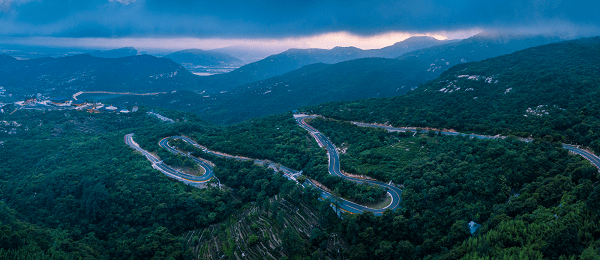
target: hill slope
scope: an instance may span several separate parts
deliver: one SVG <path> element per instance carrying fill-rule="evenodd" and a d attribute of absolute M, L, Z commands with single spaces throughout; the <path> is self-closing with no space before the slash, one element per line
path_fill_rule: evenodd
<path fill-rule="evenodd" d="M 138 93 L 168 91 L 196 87 L 197 77 L 178 64 L 169 59 L 146 55 L 132 56 L 121 58 L 107 59 L 94 57 L 85 54 L 60 58 L 44 58 L 18 61 L 8 58 L 0 58 L 0 85 L 5 87 L 8 93 L 29 95 L 37 93 L 52 95 L 61 94 L 68 95 L 80 91 L 91 91 L 95 90 L 108 91 L 134 92 Z"/>
<path fill-rule="evenodd" d="M 238 66 L 244 62 L 236 58 L 229 55 L 217 52 L 211 51 L 206 51 L 198 49 L 187 49 L 185 50 L 177 51 L 163 57 L 171 59 L 176 62 L 182 65 L 187 64 L 194 66 L 205 66 L 226 65 L 224 66 L 236 65 Z"/>
<path fill-rule="evenodd" d="M 218 123 L 233 123 L 256 117 L 285 112 L 303 106 L 341 100 L 352 100 L 400 95 L 409 91 L 423 81 L 424 71 L 415 70 L 416 61 L 402 61 L 394 59 L 374 58 L 363 58 L 330 65 L 321 63 L 306 66 L 283 75 L 256 82 L 243 85 L 229 92 L 212 96 L 206 107 L 197 113 L 206 119 Z"/>
<path fill-rule="evenodd" d="M 183 110 L 197 113 L 207 120 L 223 124 L 236 123 L 250 118 L 285 112 L 305 106 L 335 101 L 352 100 L 401 95 L 423 83 L 438 77 L 446 67 L 436 70 L 430 69 L 437 56 L 446 57 L 448 61 L 460 63 L 461 58 L 480 59 L 553 40 L 553 38 L 533 37 L 516 37 L 494 38 L 484 35 L 479 35 L 463 41 L 429 48 L 407 54 L 400 59 L 365 58 L 352 60 L 330 65 L 321 63 L 311 65 L 274 77 L 242 85 L 230 91 L 218 93 L 208 91 L 202 95 L 180 92 L 159 97 L 136 97 L 137 101 L 145 104 Z M 346 50 L 347 55 L 355 55 L 361 50 L 354 48 L 336 48 Z M 218 75 L 224 80 L 230 74 Z M 420 40 L 411 38 L 407 42 Z M 299 54 L 304 50 L 297 50 Z M 123 103 L 128 100 L 121 99 Z M 218 76 L 208 77 L 213 79 Z M 448 65 L 444 60 L 444 66 Z"/>
<path fill-rule="evenodd" d="M 429 82 L 404 96 L 349 102 L 332 103 L 309 108 L 327 116 L 349 120 L 389 123 L 398 126 L 450 128 L 458 131 L 508 135 L 529 136 L 563 142 L 573 142 L 590 146 L 596 151 L 600 153 L 600 107 L 597 102 L 600 97 L 600 80 L 597 76 L 600 72 L 600 37 L 550 44 L 479 62 L 458 65 L 445 72 L 437 79 Z"/>
<path fill-rule="evenodd" d="M 430 37 L 413 37 L 385 48 L 372 50 L 364 50 L 353 47 L 336 47 L 330 50 L 322 49 L 291 49 L 279 54 L 272 55 L 262 60 L 245 65 L 229 73 L 225 74 L 211 76 L 204 79 L 204 86 L 211 92 L 227 91 L 243 84 L 256 81 L 261 80 L 286 73 L 310 64 L 319 63 L 333 64 L 354 59 L 369 57 L 396 57 L 406 52 L 439 44 L 445 43 L 445 41 L 440 41 Z"/>
<path fill-rule="evenodd" d="M 420 84 L 437 77 L 452 64 L 458 64 L 466 60 L 479 60 L 546 43 L 557 40 L 556 38 L 485 35 L 481 34 L 463 41 L 435 46 L 408 53 L 395 60 L 377 58 L 352 60 L 331 65 L 324 64 L 309 66 L 278 76 L 240 86 L 227 93 L 212 95 L 197 112 L 206 119 L 218 123 L 233 123 L 255 117 L 284 112 L 304 106 L 334 101 L 352 100 L 401 95 L 415 88 Z M 427 37 L 413 37 L 399 44 L 375 51 L 383 52 L 396 48 L 409 48 L 405 46 L 415 46 L 435 39 Z M 332 50 L 347 50 L 346 54 L 357 56 L 360 50 L 353 48 L 336 48 Z M 444 66 L 431 70 L 432 64 L 441 60 Z"/>
<path fill-rule="evenodd" d="M 281 113 L 305 106 L 334 101 L 349 100 L 400 95 L 405 93 L 424 81 L 425 70 L 419 70 L 416 62 L 393 59 L 375 58 L 364 58 L 333 64 L 312 64 L 285 74 L 264 80 L 243 85 L 229 92 L 210 94 L 198 94 L 187 91 L 179 91 L 156 96 L 123 97 L 111 100 L 115 104 L 123 104 L 134 102 L 149 105 L 183 110 L 196 113 L 206 120 L 221 124 L 229 124 L 243 121 L 252 118 Z"/>
<path fill-rule="evenodd" d="M 397 58 L 407 60 L 416 60 L 420 62 L 425 70 L 430 74 L 431 79 L 438 77 L 443 72 L 456 65 L 468 62 L 478 61 L 511 53 L 528 48 L 560 41 L 562 40 L 557 37 L 541 36 L 505 35 L 493 33 L 481 33 L 461 41 L 435 46 L 407 53 Z"/>

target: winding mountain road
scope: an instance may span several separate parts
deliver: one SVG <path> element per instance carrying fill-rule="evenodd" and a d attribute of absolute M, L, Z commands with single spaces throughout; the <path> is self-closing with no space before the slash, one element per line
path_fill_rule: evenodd
<path fill-rule="evenodd" d="M 244 161 L 248 160 L 252 160 L 256 163 L 275 170 L 283 172 L 285 177 L 294 181 L 301 175 L 301 172 L 296 171 L 267 160 L 254 160 L 249 158 L 225 154 L 212 151 L 198 144 L 189 137 L 181 136 L 173 136 L 161 139 L 158 144 L 172 153 L 187 156 L 193 160 L 206 170 L 205 174 L 201 176 L 194 176 L 183 173 L 165 164 L 152 154 L 141 148 L 138 144 L 133 141 L 133 134 L 129 134 L 125 136 L 125 143 L 143 154 L 151 162 L 153 167 L 169 177 L 179 180 L 189 185 L 197 186 L 208 181 L 214 177 L 211 165 L 204 161 L 181 152 L 168 144 L 168 139 L 180 139 L 203 150 L 204 152 L 212 154 L 216 156 Z M 367 182 L 371 184 L 384 185 L 396 189 L 388 192 L 392 198 L 392 203 L 383 209 L 372 209 L 344 199 L 339 199 L 339 208 L 344 211 L 355 214 L 370 211 L 376 215 L 380 215 L 388 208 L 394 210 L 399 206 L 400 198 L 400 190 L 394 187 L 382 183 L 357 179 L 351 179 L 357 182 Z M 302 187 L 313 187 L 319 190 L 323 199 L 330 199 L 333 205 L 336 199 L 333 195 L 310 182 L 311 181 L 305 181 Z M 339 170 L 339 158 L 335 152 L 334 166 L 330 169 L 338 169 L 334 172 L 347 179 Z M 323 136 L 321 137 L 332 146 L 334 146 Z"/>
<path fill-rule="evenodd" d="M 586 150 L 582 149 L 577 146 L 566 144 L 562 144 L 563 148 L 568 150 L 583 157 L 588 160 L 596 167 L 600 170 L 600 158 L 594 154 Z M 416 131 L 416 128 L 398 128 L 394 127 L 375 124 L 364 123 L 358 122 L 351 122 L 358 126 L 364 127 L 381 128 L 386 130 L 390 132 L 395 132 Z M 472 138 L 489 139 L 504 138 L 506 137 L 498 135 L 494 136 L 479 135 L 473 134 L 466 134 L 455 132 L 443 131 L 439 132 L 444 135 L 461 136 L 468 136 Z M 529 141 L 532 139 L 520 139 L 525 141 Z M 420 132 L 427 132 L 427 130 L 423 130 Z"/>
<path fill-rule="evenodd" d="M 204 168 L 205 172 L 202 176 L 196 176 L 187 174 L 179 171 L 165 164 L 155 156 L 140 147 L 133 139 L 133 133 L 125 135 L 125 143 L 136 150 L 140 152 L 152 163 L 152 167 L 160 171 L 167 176 L 181 181 L 189 185 L 198 186 L 203 183 L 207 182 L 213 178 L 214 174 L 212 170 L 212 166 L 205 162 L 197 158 L 189 156 L 180 152 L 175 149 L 170 147 L 167 142 L 167 138 L 163 139 L 159 143 L 160 145 L 171 152 L 177 154 L 181 154 L 189 157 L 197 163 L 203 168 Z"/>
<path fill-rule="evenodd" d="M 305 119 L 313 118 L 316 116 L 296 115 L 295 118 L 298 125 L 308 131 L 315 139 L 319 145 L 326 148 L 329 159 L 329 166 L 328 170 L 330 174 L 341 177 L 354 182 L 362 184 L 363 183 L 367 183 L 371 185 L 377 185 L 386 189 L 392 200 L 391 204 L 383 209 L 373 209 L 344 200 L 344 202 L 341 208 L 352 213 L 359 213 L 363 211 L 370 211 L 380 216 L 386 209 L 390 209 L 394 210 L 398 208 L 400 204 L 402 191 L 397 187 L 392 185 L 376 181 L 359 179 L 347 176 L 341 173 L 340 166 L 340 160 L 339 155 L 332 142 L 317 130 L 305 122 Z"/>
<path fill-rule="evenodd" d="M 359 179 L 342 174 L 340 167 L 340 160 L 338 152 L 332 142 L 316 129 L 305 122 L 305 119 L 314 118 L 318 116 L 302 115 L 294 115 L 297 124 L 309 132 L 321 147 L 326 148 L 329 159 L 329 173 L 357 183 L 367 183 L 371 185 L 377 185 L 386 189 L 392 200 L 388 206 L 382 209 L 373 209 L 341 198 L 337 198 L 327 191 L 317 186 L 309 180 L 301 184 L 305 187 L 313 187 L 318 189 L 321 193 L 321 198 L 330 200 L 332 205 L 336 204 L 343 211 L 355 214 L 367 211 L 373 212 L 376 215 L 382 215 L 384 211 L 388 209 L 395 210 L 400 206 L 402 190 L 393 185 L 371 180 Z M 140 152 L 151 162 L 153 167 L 168 176 L 179 180 L 187 184 L 197 186 L 210 180 L 215 177 L 211 165 L 206 161 L 193 157 L 188 154 L 183 153 L 168 144 L 168 139 L 180 139 L 206 152 L 217 156 L 244 161 L 251 160 L 266 167 L 283 172 L 285 177 L 296 182 L 297 177 L 301 176 L 302 173 L 280 165 L 268 160 L 257 160 L 245 157 L 230 155 L 209 150 L 205 147 L 198 144 L 189 137 L 181 136 L 173 136 L 161 139 L 158 144 L 172 153 L 187 156 L 193 160 L 206 170 L 202 176 L 195 176 L 183 173 L 165 164 L 155 156 L 141 148 L 133 139 L 133 134 L 129 134 L 125 136 L 125 142 L 131 147 Z M 592 153 L 576 146 L 563 144 L 564 148 L 585 158 L 600 169 L 600 158 Z M 398 128 L 373 124 L 353 122 L 357 126 L 382 128 L 390 132 L 399 131 L 416 131 L 416 128 Z M 490 136 L 470 134 L 464 134 L 456 132 L 441 131 L 441 134 L 457 136 L 468 136 L 472 138 L 491 139 L 504 137 L 498 136 Z M 427 130 L 423 130 L 420 132 L 427 132 Z"/>
<path fill-rule="evenodd" d="M 563 148 L 564 148 L 587 159 L 588 160 L 595 166 L 600 169 L 600 158 L 587 150 L 581 149 L 576 146 L 571 145 L 567 144 L 563 144 Z"/>

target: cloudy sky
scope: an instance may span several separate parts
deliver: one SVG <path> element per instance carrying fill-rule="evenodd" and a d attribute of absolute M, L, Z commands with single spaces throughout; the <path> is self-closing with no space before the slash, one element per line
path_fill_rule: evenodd
<path fill-rule="evenodd" d="M 439 39 L 450 38 L 463 38 L 484 30 L 491 30 L 589 35 L 598 35 L 600 22 L 600 1 L 562 0 L 424 0 L 370 1 L 340 0 L 318 1 L 313 0 L 275 1 L 271 0 L 259 1 L 222 0 L 218 1 L 178 0 L 0 0 L 0 39 L 16 41 L 45 41 L 49 43 L 103 45 L 118 45 L 127 43 L 177 48 L 181 45 L 191 45 L 202 48 L 212 47 L 216 48 L 245 43 L 270 45 L 292 45 L 304 47 L 327 47 L 352 45 L 365 48 L 377 48 L 389 45 L 413 35 L 431 35 Z"/>

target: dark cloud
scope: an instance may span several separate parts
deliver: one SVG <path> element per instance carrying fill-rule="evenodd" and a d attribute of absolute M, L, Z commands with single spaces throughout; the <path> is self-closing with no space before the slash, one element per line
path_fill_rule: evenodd
<path fill-rule="evenodd" d="M 465 30 L 476 28 L 485 29 L 555 30 L 596 32 L 600 23 L 600 1 L 523 0 L 492 0 L 488 1 L 470 0 L 442 0 L 358 1 L 354 0 L 338 1 L 320 1 L 306 0 L 288 1 L 272 0 L 262 1 L 224 0 L 220 1 L 170 0 L 45 0 L 41 1 L 25 0 L 0 0 L 0 36 L 15 36 L 19 35 L 73 37 L 148 37 L 175 36 L 236 38 L 263 38 L 303 36 L 329 32 L 345 31 L 360 35 L 372 35 L 393 31 L 420 33 L 442 31 Z"/>

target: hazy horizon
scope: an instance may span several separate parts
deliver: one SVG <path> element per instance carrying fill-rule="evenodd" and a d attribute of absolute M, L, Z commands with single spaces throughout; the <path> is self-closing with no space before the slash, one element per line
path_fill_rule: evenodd
<path fill-rule="evenodd" d="M 222 3 L 216 3 L 179 0 L 168 1 L 156 0 L 94 0 L 65 4 L 55 0 L 40 1 L 26 0 L 0 0 L 0 44 L 13 44 L 29 46 L 61 47 L 104 50 L 131 46 L 141 51 L 156 50 L 172 51 L 193 48 L 208 50 L 237 46 L 259 50 L 280 51 L 291 48 L 317 48 L 330 49 L 337 46 L 352 46 L 363 49 L 376 49 L 391 45 L 412 36 L 425 35 L 441 39 L 463 39 L 484 31 L 492 31 L 522 34 L 549 34 L 572 38 L 579 36 L 592 36 L 600 34 L 600 19 L 594 10 L 600 9 L 600 3 L 549 1 L 524 2 L 520 1 L 489 1 L 484 4 L 474 1 L 445 1 L 437 0 L 426 2 L 398 1 L 383 1 L 375 3 L 360 1 L 319 1 L 297 2 L 266 1 L 256 4 L 233 0 Z"/>

